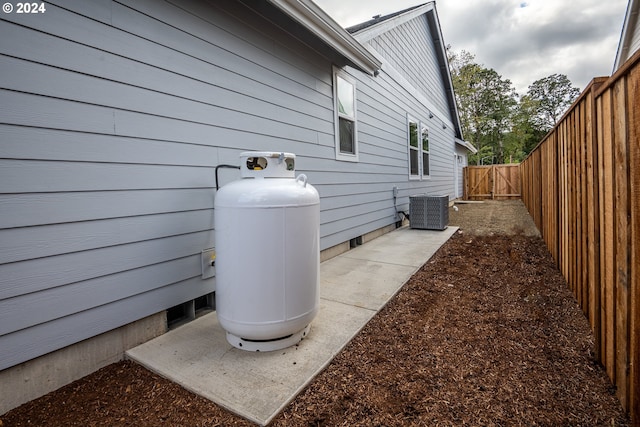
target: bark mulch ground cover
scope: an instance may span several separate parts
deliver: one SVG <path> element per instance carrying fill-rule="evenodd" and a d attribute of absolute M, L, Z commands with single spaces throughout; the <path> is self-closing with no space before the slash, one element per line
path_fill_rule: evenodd
<path fill-rule="evenodd" d="M 451 213 L 450 222 L 462 228 L 419 270 L 399 292 L 273 422 L 273 426 L 462 426 L 625 426 L 630 424 L 615 396 L 615 390 L 594 357 L 593 340 L 587 320 L 581 312 L 539 236 L 533 228 L 520 201 L 463 205 Z M 248 422 L 127 360 L 106 367 L 82 379 L 0 416 L 0 426 L 159 426 L 250 426 Z"/>

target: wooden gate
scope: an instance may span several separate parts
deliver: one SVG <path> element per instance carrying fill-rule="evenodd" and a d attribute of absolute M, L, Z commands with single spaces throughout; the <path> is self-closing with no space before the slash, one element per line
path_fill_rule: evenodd
<path fill-rule="evenodd" d="M 507 165 L 469 166 L 464 168 L 464 200 L 471 200 L 493 199 L 498 200 L 515 199 L 520 198 L 520 177 L 519 164 L 509 164 Z"/>

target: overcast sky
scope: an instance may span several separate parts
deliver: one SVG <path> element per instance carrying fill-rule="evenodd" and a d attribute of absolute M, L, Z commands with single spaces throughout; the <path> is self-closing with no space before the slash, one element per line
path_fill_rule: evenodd
<path fill-rule="evenodd" d="M 611 75 L 628 0 L 437 0 L 436 6 L 445 43 L 451 45 L 456 53 L 465 50 L 475 55 L 476 62 L 496 70 L 504 79 L 510 79 L 520 95 L 526 93 L 528 86 L 536 80 L 557 73 L 567 75 L 574 86 L 583 90 L 593 77 Z M 378 14 L 384 15 L 426 2 L 417 0 L 313 0 L 344 28 L 365 21 Z"/>

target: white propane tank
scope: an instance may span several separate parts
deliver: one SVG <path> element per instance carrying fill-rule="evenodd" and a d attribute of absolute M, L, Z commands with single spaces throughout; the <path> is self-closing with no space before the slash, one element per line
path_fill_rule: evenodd
<path fill-rule="evenodd" d="M 306 336 L 319 307 L 319 194 L 308 182 L 305 175 L 295 176 L 295 155 L 288 153 L 260 152 L 245 152 L 240 155 L 241 180 L 235 181 L 219 189 L 215 197 L 214 216 L 216 255 L 216 307 L 219 323 L 226 332 L 227 341 L 236 348 L 252 351 L 268 351 L 280 349 L 296 344 Z"/>

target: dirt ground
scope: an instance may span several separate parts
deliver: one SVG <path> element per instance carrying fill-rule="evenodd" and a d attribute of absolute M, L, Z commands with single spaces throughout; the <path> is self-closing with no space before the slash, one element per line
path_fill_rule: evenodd
<path fill-rule="evenodd" d="M 461 202 L 455 204 L 455 208 L 451 208 L 449 212 L 449 223 L 460 227 L 465 232 L 470 234 L 491 236 L 496 235 L 521 235 L 533 237 L 540 235 L 535 225 L 531 219 L 524 204 L 520 200 L 488 201 L 477 202 Z"/>
<path fill-rule="evenodd" d="M 587 321 L 573 298 L 520 201 L 457 204 L 458 210 L 450 209 L 450 224 L 461 228 L 343 350 L 325 370 L 271 423 L 275 426 L 464 426 L 623 426 L 630 425 L 602 368 L 594 358 L 593 340 Z M 0 426 L 250 426 L 249 422 L 126 360 L 106 367 L 93 374 L 0 416 Z"/>

